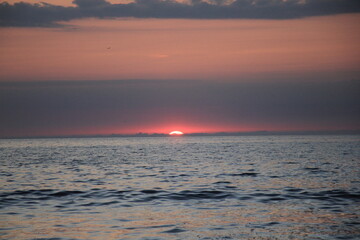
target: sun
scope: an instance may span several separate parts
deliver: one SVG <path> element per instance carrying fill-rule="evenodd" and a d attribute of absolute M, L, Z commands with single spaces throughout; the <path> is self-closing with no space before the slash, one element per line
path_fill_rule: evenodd
<path fill-rule="evenodd" d="M 174 136 L 180 136 L 184 134 L 183 132 L 179 131 L 173 131 L 169 133 L 169 135 Z"/>

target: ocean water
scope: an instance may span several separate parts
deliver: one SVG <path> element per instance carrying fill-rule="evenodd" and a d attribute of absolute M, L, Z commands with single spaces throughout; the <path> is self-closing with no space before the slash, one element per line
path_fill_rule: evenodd
<path fill-rule="evenodd" d="M 110 138 L 89 138 L 0 140 L 0 187 L 0 239 L 7 239 L 360 239 L 360 136 L 329 136 L 260 136 L 204 137 Z"/>

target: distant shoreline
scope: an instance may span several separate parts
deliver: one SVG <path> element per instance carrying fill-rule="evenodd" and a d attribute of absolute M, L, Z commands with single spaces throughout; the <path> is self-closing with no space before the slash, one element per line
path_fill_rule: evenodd
<path fill-rule="evenodd" d="M 270 136 L 293 135 L 360 135 L 360 130 L 335 130 L 333 131 L 264 131 L 242 132 L 227 132 L 205 133 L 186 133 L 182 136 L 170 136 L 169 134 L 155 133 L 148 133 L 126 134 L 114 134 L 82 135 L 65 135 L 43 136 L 20 136 L 0 137 L 0 139 L 40 139 L 63 138 L 118 138 L 153 137 L 164 137 L 179 138 L 183 137 L 214 136 Z"/>

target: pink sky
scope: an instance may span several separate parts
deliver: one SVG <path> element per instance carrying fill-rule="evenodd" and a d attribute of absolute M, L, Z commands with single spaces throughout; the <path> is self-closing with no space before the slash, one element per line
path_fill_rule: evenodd
<path fill-rule="evenodd" d="M 27 80 L 82 80 L 123 79 L 196 79 L 233 80 L 309 78 L 350 79 L 358 75 L 360 58 L 360 32 L 358 25 L 360 14 L 353 14 L 290 20 L 168 20 L 147 19 L 107 20 L 87 19 L 68 22 L 66 28 L 0 28 L 0 77 L 0 81 Z"/>
<path fill-rule="evenodd" d="M 187 133 L 196 132 L 244 131 L 273 130 L 279 131 L 294 130 L 324 130 L 359 129 L 360 115 L 358 105 L 360 100 L 356 93 L 360 72 L 360 14 L 353 13 L 279 20 L 251 19 L 196 19 L 115 18 L 109 19 L 85 18 L 63 22 L 57 27 L 0 27 L 0 136 L 15 136 L 130 133 L 145 132 L 151 133 L 158 132 L 164 133 L 177 130 Z M 70 6 L 72 1 L 49 0 L 48 3 Z M 114 0 L 110 3 L 124 3 L 129 1 Z M 121 80 L 132 80 L 131 84 Z"/>

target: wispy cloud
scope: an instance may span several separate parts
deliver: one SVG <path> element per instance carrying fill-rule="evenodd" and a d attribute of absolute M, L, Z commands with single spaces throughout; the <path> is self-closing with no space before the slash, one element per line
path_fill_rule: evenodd
<path fill-rule="evenodd" d="M 360 12 L 360 1 L 356 0 L 230 0 L 189 0 L 185 1 L 165 0 L 135 0 L 134 2 L 113 4 L 105 0 L 74 0 L 73 2 L 76 6 L 72 7 L 58 6 L 42 2 L 38 4 L 32 4 L 23 2 L 12 4 L 6 2 L 0 3 L 0 26 L 57 26 L 57 22 L 90 17 L 97 18 L 113 18 L 124 17 L 147 18 L 175 18 L 198 19 L 288 19 L 347 13 L 355 13 Z"/>

